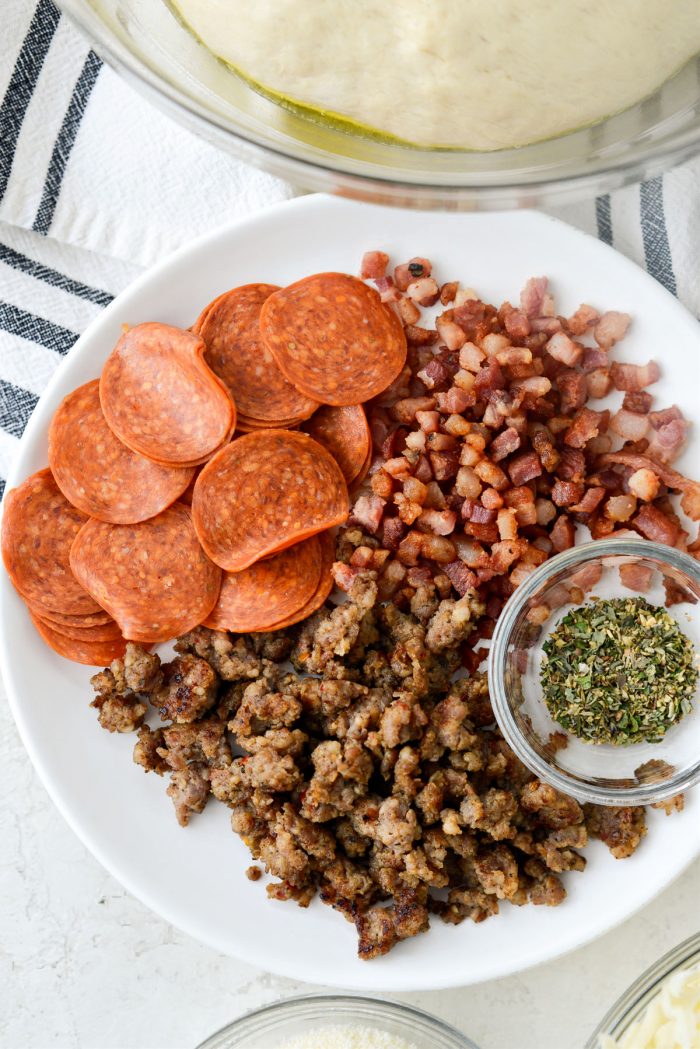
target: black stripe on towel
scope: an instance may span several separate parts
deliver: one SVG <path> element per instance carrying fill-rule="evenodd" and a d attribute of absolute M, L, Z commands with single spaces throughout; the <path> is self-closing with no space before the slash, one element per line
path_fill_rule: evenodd
<path fill-rule="evenodd" d="M 0 379 L 0 427 L 5 431 L 18 439 L 23 433 L 29 419 L 38 401 L 38 396 L 5 380 Z"/>
<path fill-rule="evenodd" d="M 7 303 L 0 302 L 0 328 L 12 334 L 36 343 L 60 354 L 66 354 L 78 339 L 77 334 L 46 319 L 33 314 Z"/>
<path fill-rule="evenodd" d="M 60 18 L 60 13 L 50 0 L 39 0 L 28 31 L 17 58 L 0 110 L 0 201 L 4 196 L 9 180 L 16 147 L 26 112 L 30 102 Z"/>
<path fill-rule="evenodd" d="M 37 232 L 44 234 L 48 233 L 54 214 L 67 164 L 76 139 L 86 106 L 102 66 L 102 62 L 94 52 L 90 50 L 79 76 L 54 145 L 43 190 L 42 196 L 32 228 Z"/>
<path fill-rule="evenodd" d="M 612 230 L 611 207 L 610 196 L 608 194 L 596 198 L 595 205 L 598 238 L 607 244 L 612 245 L 613 239 Z"/>
<path fill-rule="evenodd" d="M 20 253 L 0 242 L 0 261 L 15 269 L 71 294 L 76 297 L 86 300 L 100 306 L 106 306 L 112 301 L 113 297 L 110 293 L 90 286 L 75 280 Z"/>
<path fill-rule="evenodd" d="M 640 185 L 640 197 L 641 226 L 646 266 L 649 273 L 668 290 L 675 295 L 677 290 L 665 220 L 662 176 L 658 176 Z"/>

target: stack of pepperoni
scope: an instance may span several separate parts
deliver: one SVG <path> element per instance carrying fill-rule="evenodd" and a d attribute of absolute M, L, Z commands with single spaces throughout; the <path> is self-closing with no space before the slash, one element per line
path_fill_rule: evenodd
<path fill-rule="evenodd" d="M 374 290 L 347 274 L 326 273 L 308 277 L 284 289 L 263 283 L 227 291 L 208 306 L 189 331 L 158 323 L 141 324 L 123 334 L 104 366 L 101 377 L 72 392 L 60 405 L 49 428 L 49 465 L 6 495 L 1 546 L 7 571 L 42 637 L 60 654 L 79 663 L 102 665 L 123 654 L 127 639 L 149 645 L 171 639 L 201 624 L 230 631 L 263 631 L 284 628 L 307 617 L 325 601 L 332 589 L 333 529 L 348 517 L 348 490 L 362 483 L 371 462 L 371 436 L 362 404 L 387 388 L 405 366 L 406 340 L 399 320 Z"/>

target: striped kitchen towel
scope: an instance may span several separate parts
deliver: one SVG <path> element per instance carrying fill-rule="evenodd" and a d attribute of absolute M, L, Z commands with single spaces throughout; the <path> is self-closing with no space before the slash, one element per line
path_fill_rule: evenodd
<path fill-rule="evenodd" d="M 6 476 L 28 419 L 51 375 L 77 339 L 79 334 L 121 290 L 137 276 L 141 267 L 54 241 L 35 232 L 25 230 L 0 222 L 0 497 L 4 489 Z"/>
<path fill-rule="evenodd" d="M 50 0 L 2 0 L 0 20 L 0 201 L 0 220 L 72 244 L 146 265 L 207 230 L 293 195 L 291 186 L 251 168 L 185 130 L 139 96 L 96 56 L 85 39 Z"/>
<path fill-rule="evenodd" d="M 246 166 L 179 127 L 103 66 L 88 44 L 49 0 L 3 0 L 0 39 L 0 491 L 24 426 L 47 380 L 87 324 L 142 268 L 188 240 L 232 218 L 251 213 L 294 194 L 293 187 Z M 700 158 L 664 176 L 614 194 L 556 210 L 559 217 L 603 239 L 642 265 L 696 314 L 700 316 Z"/>

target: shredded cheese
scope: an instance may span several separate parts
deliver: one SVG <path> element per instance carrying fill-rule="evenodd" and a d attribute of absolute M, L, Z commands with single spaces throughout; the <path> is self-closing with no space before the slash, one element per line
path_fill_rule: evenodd
<path fill-rule="evenodd" d="M 414 1044 L 406 1042 L 403 1038 L 374 1028 L 339 1025 L 316 1028 L 282 1043 L 276 1049 L 418 1049 Z"/>
<path fill-rule="evenodd" d="M 624 1034 L 619 1041 L 605 1035 L 600 1044 L 600 1049 L 698 1049 L 700 1045 L 700 964 L 673 973 L 664 981 L 659 992 L 652 1000 L 639 1018 Z"/>

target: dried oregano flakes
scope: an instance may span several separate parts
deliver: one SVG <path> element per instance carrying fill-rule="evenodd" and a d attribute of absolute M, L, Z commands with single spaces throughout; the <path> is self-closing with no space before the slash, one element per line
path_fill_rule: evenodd
<path fill-rule="evenodd" d="M 569 612 L 545 641 L 540 676 L 543 696 L 551 715 L 563 728 L 587 742 L 621 744 L 660 741 L 670 727 L 690 712 L 698 680 L 695 652 L 692 643 L 669 613 L 640 597 L 593 601 Z"/>

